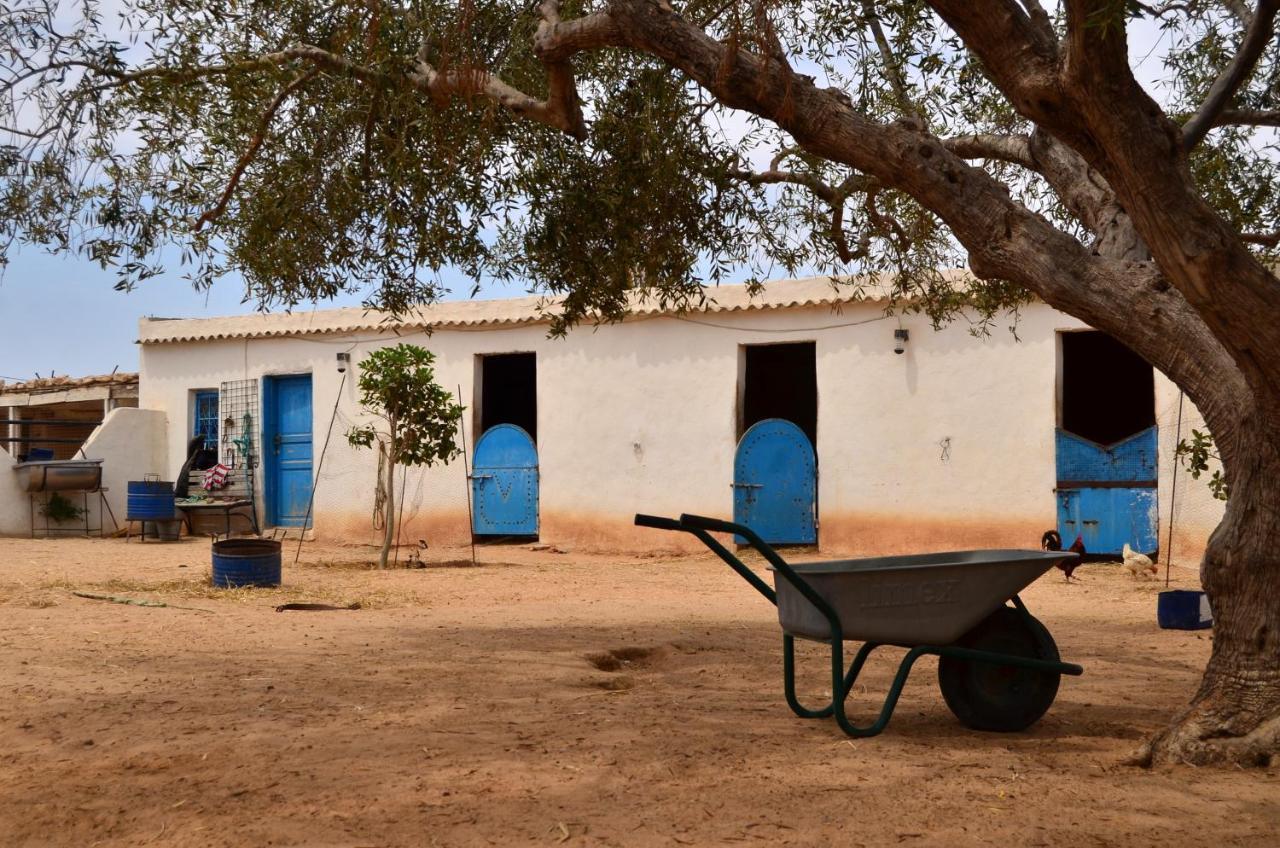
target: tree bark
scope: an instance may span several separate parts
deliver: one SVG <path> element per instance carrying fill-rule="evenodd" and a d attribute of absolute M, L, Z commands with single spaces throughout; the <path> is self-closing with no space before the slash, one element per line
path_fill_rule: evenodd
<path fill-rule="evenodd" d="M 1143 746 L 1135 756 L 1135 762 L 1146 765 L 1176 763 L 1207 765 L 1268 766 L 1280 760 L 1280 602 L 1280 495 L 1275 482 L 1280 479 L 1280 441 L 1275 434 L 1244 431 L 1231 459 L 1231 496 L 1224 519 L 1212 535 L 1202 564 L 1202 582 L 1209 596 L 1214 616 L 1212 654 L 1197 694 L 1168 727 Z"/>
<path fill-rule="evenodd" d="M 385 486 L 384 507 L 384 537 L 379 559 L 379 569 L 387 569 L 389 553 L 395 537 L 396 519 L 395 487 L 394 485 L 395 471 L 398 455 L 398 443 L 395 435 L 396 429 L 396 423 L 393 418 L 390 422 L 391 434 L 388 447 L 385 480 L 379 484 Z"/>

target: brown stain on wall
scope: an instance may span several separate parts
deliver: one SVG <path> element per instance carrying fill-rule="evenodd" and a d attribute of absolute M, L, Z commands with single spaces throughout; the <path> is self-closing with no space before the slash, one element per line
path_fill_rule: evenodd
<path fill-rule="evenodd" d="M 821 516 L 819 531 L 819 550 L 833 555 L 870 556 L 967 549 L 998 548 L 1038 549 L 1043 531 L 1054 528 L 1054 516 L 969 516 L 959 517 L 851 512 Z M 539 541 L 569 550 L 635 554 L 675 554 L 706 550 L 690 535 L 636 527 L 632 515 L 596 514 L 583 512 L 553 511 L 541 514 Z M 406 520 L 399 534 L 402 544 L 414 547 L 421 538 L 431 545 L 464 545 L 471 542 L 469 516 L 465 510 L 437 510 Z M 379 546 L 382 532 L 373 530 L 368 513 L 324 511 L 317 514 L 315 525 L 316 538 L 332 542 Z M 1208 534 L 1198 529 L 1174 530 L 1174 563 L 1194 566 L 1203 553 Z"/>
<path fill-rule="evenodd" d="M 581 551 L 641 553 L 680 553 L 702 550 L 700 543 L 684 534 L 668 533 L 634 526 L 633 515 L 593 515 L 556 511 L 540 515 L 540 542 Z M 412 546 L 423 538 L 431 545 L 466 545 L 471 541 L 469 514 L 463 510 L 436 510 L 406 519 L 398 535 L 403 545 Z M 324 541 L 361 545 L 381 545 L 382 533 L 373 529 L 369 513 L 324 510 L 317 513 L 314 523 L 315 537 Z"/>
<path fill-rule="evenodd" d="M 823 516 L 820 522 L 819 536 L 822 549 L 851 555 L 877 555 L 919 553 L 959 549 L 1010 548 L 1039 549 L 1042 533 L 1054 527 L 1054 517 L 965 516 L 960 517 L 851 512 Z"/>

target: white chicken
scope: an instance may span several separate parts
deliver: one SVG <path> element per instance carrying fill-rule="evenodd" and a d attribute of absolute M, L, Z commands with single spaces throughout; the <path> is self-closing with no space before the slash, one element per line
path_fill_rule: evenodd
<path fill-rule="evenodd" d="M 1123 563 L 1125 567 L 1135 579 L 1151 579 L 1157 575 L 1157 567 L 1151 559 L 1143 554 L 1133 551 L 1129 544 L 1125 543 L 1122 549 Z"/>

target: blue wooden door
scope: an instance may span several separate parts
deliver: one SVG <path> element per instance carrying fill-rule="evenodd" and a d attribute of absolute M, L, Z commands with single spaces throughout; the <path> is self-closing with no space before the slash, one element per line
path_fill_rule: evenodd
<path fill-rule="evenodd" d="M 268 523 L 276 526 L 299 527 L 304 525 L 312 488 L 312 384 L 310 375 L 280 377 L 268 377 L 264 389 L 264 411 L 265 494 Z"/>
<path fill-rule="evenodd" d="M 765 419 L 749 428 L 738 444 L 734 466 L 734 521 L 749 526 L 769 544 L 814 544 L 817 540 L 816 509 L 816 457 L 809 439 L 796 424 L 782 419 Z"/>
<path fill-rule="evenodd" d="M 1157 465 L 1157 428 L 1151 427 L 1113 444 L 1103 446 L 1060 429 L 1056 433 L 1058 529 L 1065 545 L 1070 545 L 1078 535 L 1082 537 L 1087 553 L 1119 556 L 1126 542 L 1137 551 L 1152 553 L 1158 548 Z"/>
<path fill-rule="evenodd" d="M 530 536 L 538 534 L 538 468 L 536 446 L 525 430 L 513 424 L 499 424 L 486 431 L 476 443 L 471 482 L 473 506 L 473 532 L 477 535 L 510 535 Z"/>

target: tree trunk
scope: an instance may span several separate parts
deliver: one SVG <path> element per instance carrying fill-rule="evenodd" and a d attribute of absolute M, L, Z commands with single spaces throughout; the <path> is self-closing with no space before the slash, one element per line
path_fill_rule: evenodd
<path fill-rule="evenodd" d="M 1202 580 L 1214 613 L 1213 652 L 1196 696 L 1174 719 L 1172 724 L 1143 746 L 1134 761 L 1145 765 L 1171 763 L 1265 766 L 1280 761 L 1280 484 L 1280 437 L 1253 432 L 1241 438 L 1230 459 L 1231 492 L 1225 517 L 1210 539 L 1202 565 Z"/>
<path fill-rule="evenodd" d="M 384 509 L 384 537 L 379 560 L 379 569 L 387 568 L 389 554 L 395 535 L 396 504 L 394 483 L 396 462 L 398 457 L 397 442 L 394 435 L 395 422 L 391 421 L 392 436 L 388 448 L 386 467 L 386 479 L 379 484 L 385 486 Z"/>

